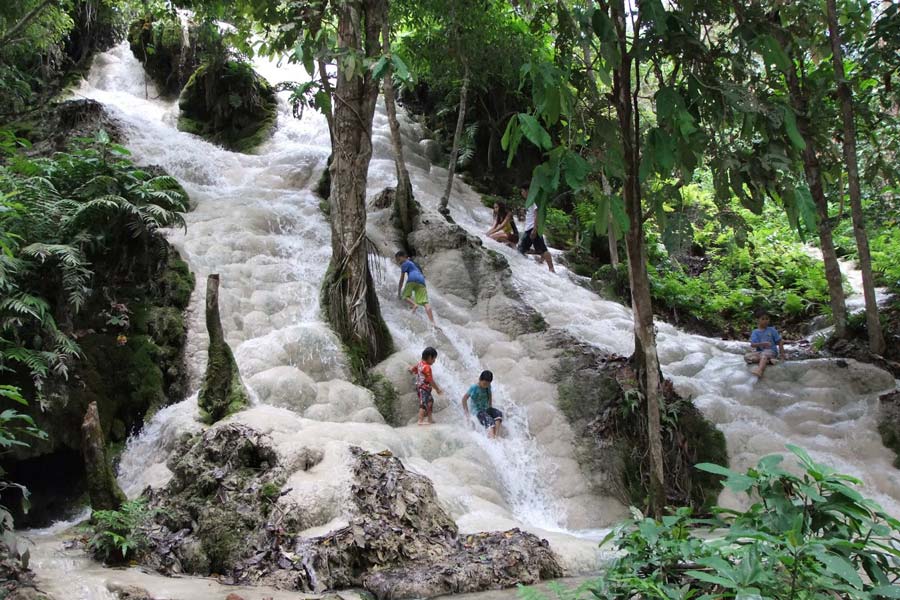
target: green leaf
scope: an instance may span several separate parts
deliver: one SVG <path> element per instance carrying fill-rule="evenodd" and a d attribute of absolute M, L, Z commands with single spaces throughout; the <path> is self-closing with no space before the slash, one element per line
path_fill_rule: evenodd
<path fill-rule="evenodd" d="M 408 67 L 399 55 L 394 54 L 392 57 L 392 61 L 395 76 L 401 81 L 405 83 L 412 82 L 413 79 Z"/>
<path fill-rule="evenodd" d="M 514 158 L 523 135 L 519 123 L 517 116 L 512 116 L 509 121 L 501 141 L 501 147 L 508 151 L 507 168 L 509 168 Z"/>
<path fill-rule="evenodd" d="M 783 115 L 784 125 L 788 136 L 792 144 L 799 150 L 804 150 L 806 147 L 806 143 L 798 129 L 795 115 L 792 109 L 787 106 L 783 106 Z"/>
<path fill-rule="evenodd" d="M 377 80 L 381 79 L 385 74 L 388 68 L 391 63 L 387 56 L 381 56 L 376 62 L 372 64 L 371 68 L 372 72 L 372 77 Z"/>
<path fill-rule="evenodd" d="M 817 231 L 818 225 L 818 220 L 816 207 L 811 195 L 809 188 L 805 186 L 800 186 L 795 191 L 794 195 L 797 211 L 807 231 L 812 232 Z"/>
<path fill-rule="evenodd" d="M 715 584 L 730 589 L 735 587 L 735 583 L 723 577 L 710 574 L 702 571 L 691 570 L 684 573 L 686 575 L 705 582 Z"/>
<path fill-rule="evenodd" d="M 894 585 L 885 585 L 871 589 L 870 593 L 873 597 L 894 598 L 900 598 L 900 586 Z"/>
<path fill-rule="evenodd" d="M 523 132 L 526 138 L 539 148 L 543 150 L 549 150 L 552 146 L 552 141 L 549 134 L 540 124 L 534 116 L 523 113 L 519 113 L 518 118 Z"/>
<path fill-rule="evenodd" d="M 566 184 L 574 190 L 581 189 L 584 185 L 589 168 L 587 161 L 577 153 L 571 151 L 567 151 L 562 161 Z"/>
<path fill-rule="evenodd" d="M 616 39 L 616 36 L 613 22 L 603 10 L 596 9 L 592 15 L 591 22 L 594 32 L 601 42 L 614 43 Z"/>
<path fill-rule="evenodd" d="M 862 589 L 863 583 L 854 566 L 844 558 L 835 554 L 822 551 L 814 553 L 815 558 L 819 561 L 831 572 L 832 572 L 855 588 Z"/>
<path fill-rule="evenodd" d="M 620 196 L 616 195 L 611 197 L 610 202 L 610 207 L 613 218 L 618 227 L 619 232 L 627 232 L 630 228 L 630 221 L 626 212 L 623 199 Z M 621 238 L 621 235 L 617 235 L 617 239 Z"/>
<path fill-rule="evenodd" d="M 781 71 L 786 73 L 790 69 L 791 65 L 790 59 L 776 39 L 771 34 L 762 34 L 756 38 L 755 44 L 767 65 L 774 65 Z"/>
<path fill-rule="evenodd" d="M 660 89 L 656 95 L 657 117 L 659 121 L 664 121 L 670 119 L 678 110 L 683 108 L 684 103 L 679 93 L 670 87 L 666 86 Z"/>

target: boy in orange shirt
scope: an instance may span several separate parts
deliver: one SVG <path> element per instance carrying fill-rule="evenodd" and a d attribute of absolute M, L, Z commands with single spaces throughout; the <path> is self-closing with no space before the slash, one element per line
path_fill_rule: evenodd
<path fill-rule="evenodd" d="M 435 362 L 437 355 L 437 351 L 432 347 L 426 347 L 422 353 L 422 360 L 410 368 L 410 372 L 416 375 L 415 385 L 419 402 L 418 425 L 433 424 L 432 415 L 433 405 L 432 388 L 437 394 L 442 395 L 442 391 L 440 387 L 434 380 L 431 367 Z"/>

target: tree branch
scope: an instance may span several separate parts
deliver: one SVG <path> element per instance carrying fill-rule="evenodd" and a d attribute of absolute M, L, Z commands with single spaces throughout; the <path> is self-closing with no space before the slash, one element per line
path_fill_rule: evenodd
<path fill-rule="evenodd" d="M 35 7 L 0 37 L 0 45 L 4 45 L 20 30 L 25 27 L 48 6 L 51 4 L 53 0 L 45 0 Z"/>

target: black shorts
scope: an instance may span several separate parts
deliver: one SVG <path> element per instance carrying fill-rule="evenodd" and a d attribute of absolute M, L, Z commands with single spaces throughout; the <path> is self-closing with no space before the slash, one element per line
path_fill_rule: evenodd
<path fill-rule="evenodd" d="M 492 407 L 488 407 L 488 408 L 478 413 L 477 418 L 482 425 L 487 428 L 492 427 L 497 420 L 502 420 L 503 416 L 502 412 Z"/>
<path fill-rule="evenodd" d="M 417 391 L 419 404 L 419 408 L 427 411 L 433 404 L 432 390 L 423 388 L 418 388 Z"/>
<path fill-rule="evenodd" d="M 536 236 L 533 240 L 531 237 L 532 230 L 526 230 L 519 240 L 518 247 L 519 252 L 523 254 L 527 253 L 532 246 L 537 254 L 543 254 L 548 251 L 547 247 L 541 235 Z"/>

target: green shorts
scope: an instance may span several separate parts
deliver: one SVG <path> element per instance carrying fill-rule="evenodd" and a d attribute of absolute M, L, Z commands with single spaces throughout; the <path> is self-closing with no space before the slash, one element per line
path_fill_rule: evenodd
<path fill-rule="evenodd" d="M 428 304 L 428 297 L 425 285 L 412 282 L 408 282 L 404 287 L 402 293 L 402 298 L 412 298 L 416 304 L 421 306 Z"/>

